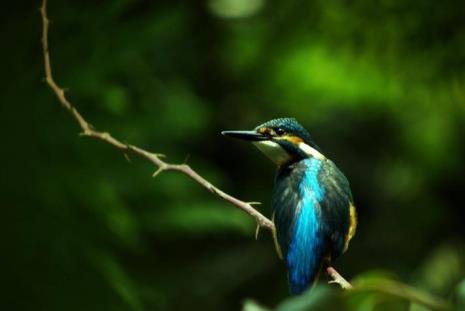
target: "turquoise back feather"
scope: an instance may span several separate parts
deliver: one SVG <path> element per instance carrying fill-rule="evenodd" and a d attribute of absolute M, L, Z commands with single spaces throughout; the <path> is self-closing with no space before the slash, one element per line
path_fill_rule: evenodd
<path fill-rule="evenodd" d="M 317 279 L 325 258 L 335 259 L 342 251 L 344 244 L 344 237 L 347 232 L 349 219 L 348 208 L 351 196 L 344 177 L 330 160 L 321 160 L 314 158 L 307 158 L 280 169 L 277 176 L 273 198 L 273 209 L 274 219 L 277 230 L 278 242 L 288 270 L 289 287 L 292 294 L 300 294 L 314 283 Z"/>

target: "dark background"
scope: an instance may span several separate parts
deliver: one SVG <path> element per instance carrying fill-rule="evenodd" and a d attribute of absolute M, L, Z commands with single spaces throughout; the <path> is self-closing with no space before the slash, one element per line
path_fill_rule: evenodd
<path fill-rule="evenodd" d="M 328 157 L 335 161 L 350 180 L 359 215 L 359 229 L 348 251 L 335 265 L 348 279 L 372 270 L 387 272 L 405 283 L 452 301 L 459 283 L 465 276 L 464 236 L 465 146 L 465 5 L 463 1 L 268 1 L 262 0 L 150 1 L 115 0 L 111 1 L 49 1 L 51 55 L 55 78 L 67 91 L 68 97 L 97 129 L 106 130 L 121 140 L 167 155 L 168 162 L 185 161 L 218 187 L 244 200 L 264 202 L 258 209 L 268 215 L 275 167 L 252 146 L 220 136 L 223 129 L 250 129 L 273 117 L 294 116 L 307 128 Z M 1 302 L 11 310 L 240 310 L 244 299 L 252 298 L 271 308 L 288 296 L 285 268 L 275 254 L 270 235 L 264 231 L 256 242 L 252 218 L 215 197 L 183 175 L 167 172 L 152 180 L 153 166 L 133 156 L 130 163 L 117 151 L 100 142 L 78 136 L 79 129 L 43 82 L 39 3 L 8 2 L 0 20 L 2 72 L 1 113 L 2 118 L 1 257 Z"/>

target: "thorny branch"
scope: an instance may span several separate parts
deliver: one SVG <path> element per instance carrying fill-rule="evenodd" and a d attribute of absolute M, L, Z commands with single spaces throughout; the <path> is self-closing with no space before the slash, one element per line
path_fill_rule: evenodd
<path fill-rule="evenodd" d="M 105 142 L 125 153 L 133 153 L 138 155 L 154 164 L 158 168 L 153 175 L 154 177 L 164 171 L 178 171 L 188 176 L 213 193 L 252 216 L 256 221 L 258 226 L 273 231 L 275 226 L 269 219 L 253 208 L 251 204 L 240 200 L 230 195 L 219 189 L 206 180 L 189 166 L 185 164 L 170 164 L 161 160 L 162 155 L 150 152 L 133 145 L 123 143 L 112 136 L 110 133 L 98 131 L 93 128 L 67 98 L 64 91 L 55 81 L 52 74 L 48 41 L 48 35 L 49 21 L 46 10 L 47 0 L 44 0 L 40 10 L 43 24 L 42 33 L 42 42 L 45 71 L 45 78 L 46 82 L 53 91 L 64 108 L 69 111 L 74 118 L 78 123 L 82 131 L 80 135 L 97 139 Z"/>
<path fill-rule="evenodd" d="M 170 164 L 160 159 L 163 155 L 147 151 L 134 145 L 124 143 L 113 137 L 110 133 L 95 130 L 66 97 L 64 89 L 59 86 L 53 78 L 50 57 L 48 35 L 50 21 L 47 15 L 47 0 L 43 0 L 40 10 L 42 21 L 42 45 L 44 61 L 45 79 L 46 82 L 56 96 L 61 105 L 72 115 L 79 125 L 82 131 L 79 135 L 93 138 L 104 142 L 123 152 L 126 157 L 128 153 L 132 153 L 144 158 L 156 166 L 156 170 L 153 174 L 154 177 L 165 171 L 175 171 L 186 175 L 214 194 L 238 208 L 242 210 L 254 218 L 257 224 L 256 236 L 260 228 L 268 229 L 275 237 L 275 227 L 272 221 L 251 206 L 258 202 L 246 202 L 238 199 L 226 193 L 212 184 L 200 175 L 187 164 Z M 327 270 L 328 275 L 333 279 L 330 283 L 336 283 L 345 289 L 352 287 L 334 268 L 330 267 Z"/>

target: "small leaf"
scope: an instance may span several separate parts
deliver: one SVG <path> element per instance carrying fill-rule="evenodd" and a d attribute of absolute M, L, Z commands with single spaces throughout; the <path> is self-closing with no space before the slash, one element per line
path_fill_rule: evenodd
<path fill-rule="evenodd" d="M 270 310 L 260 305 L 256 302 L 253 300 L 246 300 L 244 303 L 244 305 L 242 311 L 268 311 Z"/>

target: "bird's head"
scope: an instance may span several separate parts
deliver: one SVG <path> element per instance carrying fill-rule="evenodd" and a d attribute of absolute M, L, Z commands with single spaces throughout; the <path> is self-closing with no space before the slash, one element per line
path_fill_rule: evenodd
<path fill-rule="evenodd" d="M 268 121 L 258 126 L 254 130 L 248 131 L 222 131 L 223 135 L 252 142 L 252 143 L 275 163 L 279 166 L 305 158 L 312 157 L 323 159 L 325 158 L 321 153 L 319 148 L 314 142 L 307 130 L 293 118 L 279 118 Z"/>

